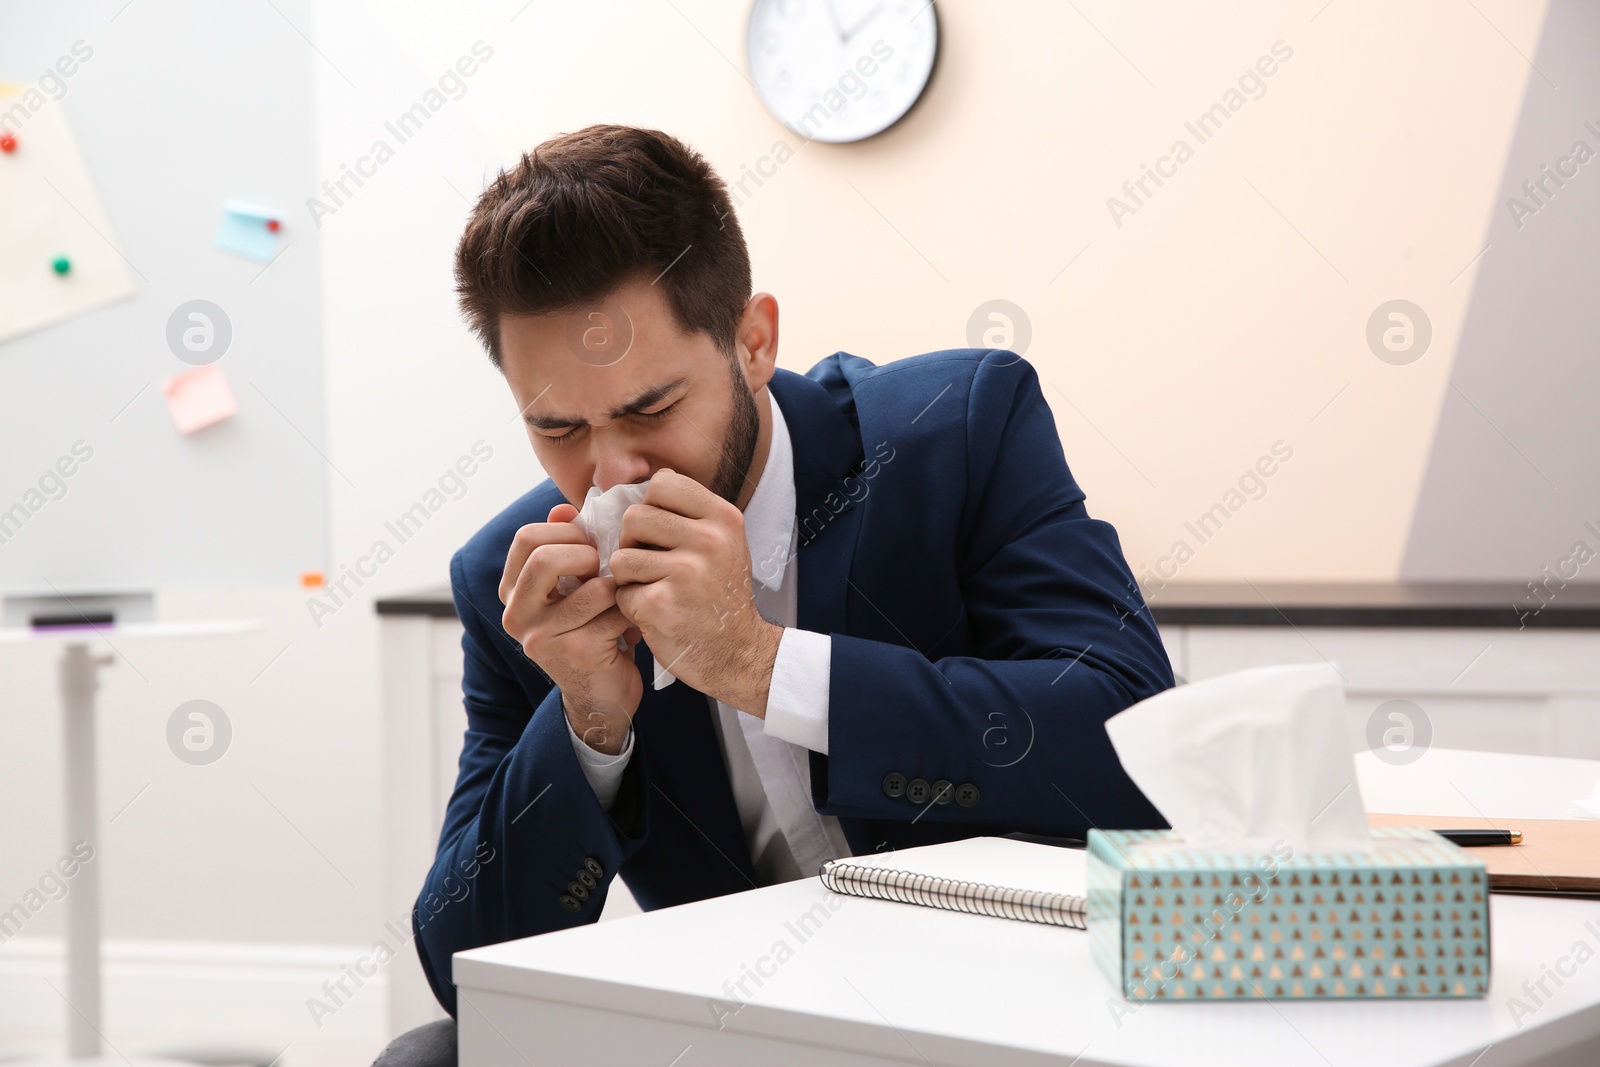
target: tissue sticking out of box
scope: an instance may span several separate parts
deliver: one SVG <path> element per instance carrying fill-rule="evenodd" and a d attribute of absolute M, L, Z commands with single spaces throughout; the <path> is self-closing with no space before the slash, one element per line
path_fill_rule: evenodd
<path fill-rule="evenodd" d="M 1204 848 L 1259 847 L 1282 840 L 1298 851 L 1371 849 L 1371 838 L 1355 773 L 1342 679 L 1333 665 L 1323 664 L 1254 668 L 1167 690 L 1128 708 L 1106 722 L 1106 728 L 1126 772 L 1188 845 Z"/>
<path fill-rule="evenodd" d="M 648 482 L 618 484 L 606 491 L 590 486 L 578 515 L 573 521 L 596 548 L 599 556 L 599 576 L 610 577 L 609 557 L 620 547 L 620 533 L 623 514 L 630 505 L 642 502 L 648 489 Z M 582 585 L 583 579 L 573 576 L 560 576 L 557 581 L 557 591 L 563 596 L 568 596 Z M 659 690 L 677 679 L 665 670 L 658 661 L 654 661 L 653 688 Z M 619 637 L 619 648 L 626 650 L 626 640 Z"/>

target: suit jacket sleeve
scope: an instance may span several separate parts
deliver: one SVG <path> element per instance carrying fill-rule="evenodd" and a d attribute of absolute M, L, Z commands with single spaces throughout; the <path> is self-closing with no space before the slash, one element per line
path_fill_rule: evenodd
<path fill-rule="evenodd" d="M 648 818 L 643 761 L 630 759 L 609 814 L 599 803 L 573 748 L 559 689 L 525 657 L 519 645 L 484 611 L 490 591 L 471 589 L 462 550 L 451 561 L 452 592 L 463 627 L 463 695 L 467 724 L 455 790 L 448 804 L 436 857 L 412 913 L 420 963 L 437 998 L 453 1017 L 457 1014 L 456 990 L 450 979 L 453 952 L 595 921 L 600 912 L 611 877 L 644 840 Z M 596 885 L 573 911 L 561 900 L 591 858 L 602 868 Z"/>
<path fill-rule="evenodd" d="M 877 819 L 953 822 L 1063 836 L 1083 836 L 1089 827 L 1163 827 L 1161 817 L 1122 770 L 1102 723 L 1118 711 L 1174 684 L 1170 663 L 1110 524 L 1088 516 L 1083 494 L 1068 469 L 1053 417 L 1033 367 L 1008 352 L 987 357 L 975 372 L 966 413 L 965 493 L 956 561 L 973 654 L 930 660 L 914 647 L 832 633 L 828 756 L 813 755 L 813 799 L 823 813 Z M 915 803 L 884 788 L 890 774 L 977 789 L 957 792 L 943 803 Z"/>

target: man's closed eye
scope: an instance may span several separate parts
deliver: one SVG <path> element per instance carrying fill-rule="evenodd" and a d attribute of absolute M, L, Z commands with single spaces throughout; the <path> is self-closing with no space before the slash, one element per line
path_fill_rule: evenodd
<path fill-rule="evenodd" d="M 666 417 L 676 406 L 676 402 L 656 412 L 632 412 L 632 417 L 648 422 L 656 421 Z M 566 443 L 576 435 L 584 426 L 577 426 L 560 435 L 550 436 L 542 435 L 546 440 L 556 443 Z"/>

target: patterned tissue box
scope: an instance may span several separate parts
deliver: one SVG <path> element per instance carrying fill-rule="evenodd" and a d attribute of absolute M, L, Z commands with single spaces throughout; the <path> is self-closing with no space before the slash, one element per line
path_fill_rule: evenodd
<path fill-rule="evenodd" d="M 1087 928 L 1096 963 L 1130 1001 L 1483 997 L 1488 989 L 1490 970 L 1488 875 L 1482 862 L 1432 832 L 1421 828 L 1376 828 L 1373 851 L 1296 853 L 1284 844 L 1264 853 L 1206 851 L 1189 848 L 1171 831 L 1089 831 Z"/>

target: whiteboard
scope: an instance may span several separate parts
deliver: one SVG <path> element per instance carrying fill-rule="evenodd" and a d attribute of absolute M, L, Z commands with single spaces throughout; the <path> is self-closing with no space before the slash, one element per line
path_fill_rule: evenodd
<path fill-rule="evenodd" d="M 26 5 L 12 10 L 0 42 L 0 81 L 37 91 L 3 101 L 21 152 L 58 125 L 70 129 L 103 215 L 71 213 L 98 227 L 69 229 L 73 267 L 87 269 L 114 255 L 131 281 L 132 293 L 0 342 L 0 594 L 136 591 L 167 586 L 293 583 L 303 571 L 327 569 L 327 479 L 341 478 L 328 457 L 323 381 L 319 234 L 303 205 L 318 184 L 312 66 L 323 61 L 303 34 L 313 34 L 307 0 L 277 0 L 272 4 L 218 5 L 192 0 L 115 0 L 89 5 Z M 170 377 L 197 369 L 168 343 L 169 318 L 194 299 L 222 308 L 231 337 L 217 362 L 238 404 L 233 417 L 184 436 L 174 427 L 163 386 Z M 261 204 L 283 212 L 278 255 L 269 265 L 227 253 L 213 245 L 225 200 Z"/>

